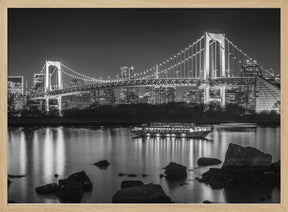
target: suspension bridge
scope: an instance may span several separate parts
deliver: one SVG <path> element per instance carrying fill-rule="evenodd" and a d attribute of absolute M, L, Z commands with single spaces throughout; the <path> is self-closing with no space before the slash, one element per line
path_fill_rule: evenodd
<path fill-rule="evenodd" d="M 212 101 L 218 101 L 222 107 L 225 107 L 226 101 L 226 90 L 235 87 L 243 87 L 249 88 L 250 96 L 255 100 L 255 110 L 259 112 L 263 111 L 280 110 L 280 89 L 268 81 L 269 78 L 275 78 L 276 76 L 271 69 L 266 69 L 261 66 L 256 66 L 260 69 L 250 68 L 251 64 L 255 64 L 255 60 L 247 55 L 246 53 L 233 43 L 224 34 L 206 33 L 188 46 L 169 58 L 157 64 L 152 67 L 124 78 L 117 75 L 112 78 L 94 77 L 86 75 L 69 67 L 58 61 L 46 61 L 40 73 L 42 77 L 42 82 L 40 87 L 35 88 L 35 83 L 31 89 L 30 99 L 41 99 L 46 101 L 46 109 L 49 110 L 49 99 L 57 99 L 59 112 L 62 110 L 62 97 L 65 96 L 81 94 L 103 89 L 113 89 L 127 87 L 184 86 L 189 86 L 203 90 L 203 103 L 208 104 Z M 220 95 L 216 100 L 210 96 L 210 89 L 219 89 Z M 73 85 L 70 83 L 72 79 L 81 81 L 81 84 Z"/>

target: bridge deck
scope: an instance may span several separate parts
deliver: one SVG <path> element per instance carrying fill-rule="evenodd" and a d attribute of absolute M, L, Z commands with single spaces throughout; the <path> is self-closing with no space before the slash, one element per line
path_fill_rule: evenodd
<path fill-rule="evenodd" d="M 200 88 L 208 85 L 212 87 L 219 86 L 230 86 L 251 85 L 255 85 L 256 82 L 255 77 L 228 77 L 230 78 L 224 77 L 226 78 L 212 78 L 208 79 L 198 78 L 171 78 L 149 79 L 145 79 L 123 80 L 113 80 L 105 82 L 99 83 L 95 83 L 79 86 L 72 87 L 56 90 L 51 91 L 44 93 L 40 93 L 34 96 L 31 96 L 32 99 L 37 99 L 47 97 L 51 97 L 72 95 L 80 93 L 87 92 L 94 90 L 105 89 L 109 88 L 132 87 L 140 87 L 163 86 L 192 86 Z"/>

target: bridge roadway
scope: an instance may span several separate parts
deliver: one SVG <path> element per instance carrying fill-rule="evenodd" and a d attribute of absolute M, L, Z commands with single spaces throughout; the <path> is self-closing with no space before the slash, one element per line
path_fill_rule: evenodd
<path fill-rule="evenodd" d="M 223 78 L 219 77 L 220 78 L 211 78 L 207 79 L 199 78 L 169 78 L 147 79 L 120 80 L 113 80 L 105 82 L 97 83 L 93 83 L 85 85 L 77 86 L 55 90 L 39 93 L 36 95 L 30 97 L 33 99 L 52 98 L 56 98 L 56 97 L 73 95 L 81 93 L 86 93 L 94 90 L 98 90 L 110 88 L 131 87 L 141 87 L 164 86 L 194 86 L 200 88 L 208 85 L 212 87 L 219 86 L 229 86 L 252 85 L 256 84 L 256 77 L 227 77 Z"/>

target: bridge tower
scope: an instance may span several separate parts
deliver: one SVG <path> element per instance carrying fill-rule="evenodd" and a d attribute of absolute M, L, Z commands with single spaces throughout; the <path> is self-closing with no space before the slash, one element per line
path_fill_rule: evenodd
<path fill-rule="evenodd" d="M 63 82 L 62 77 L 61 62 L 59 61 L 46 61 L 45 75 L 44 90 L 45 93 L 51 91 L 56 88 L 57 89 L 63 89 Z M 51 79 L 52 74 L 50 72 L 50 67 L 56 67 L 57 75 L 56 85 L 53 85 Z M 60 95 L 59 97 L 57 97 L 58 109 L 61 114 L 62 108 L 62 98 Z M 45 98 L 46 104 L 46 111 L 49 112 L 49 97 L 47 97 Z"/>
<path fill-rule="evenodd" d="M 210 67 L 210 60 L 211 62 L 210 53 L 210 41 L 214 41 L 219 43 L 220 55 L 220 77 L 226 77 L 226 73 L 225 66 L 226 68 L 225 59 L 225 34 L 218 34 L 205 32 L 204 43 L 204 76 L 204 80 L 211 78 L 217 78 L 216 74 L 213 70 L 211 74 Z M 210 100 L 209 96 L 209 92 L 210 88 L 209 84 L 205 84 L 204 89 L 204 104 L 208 104 Z M 225 108 L 225 93 L 226 87 L 224 86 L 220 86 L 220 98 L 221 106 Z"/>

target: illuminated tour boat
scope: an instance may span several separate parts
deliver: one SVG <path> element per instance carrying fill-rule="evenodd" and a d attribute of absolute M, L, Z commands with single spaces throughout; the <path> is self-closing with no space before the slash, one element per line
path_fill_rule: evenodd
<path fill-rule="evenodd" d="M 195 124 L 191 123 L 171 123 L 156 122 L 145 125 L 141 125 L 140 127 L 133 127 L 132 132 L 139 136 L 148 137 L 178 137 L 197 138 L 203 138 L 207 136 L 213 129 L 213 127 L 211 126 L 196 126 Z"/>

